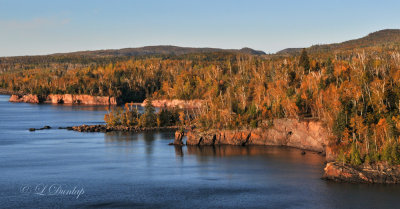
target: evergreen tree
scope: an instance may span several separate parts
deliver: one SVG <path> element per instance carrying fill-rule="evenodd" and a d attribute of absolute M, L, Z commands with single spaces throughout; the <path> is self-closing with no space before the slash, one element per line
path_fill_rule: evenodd
<path fill-rule="evenodd" d="M 155 108 L 152 104 L 152 99 L 147 99 L 146 102 L 144 114 L 150 115 L 154 115 L 155 111 Z"/>
<path fill-rule="evenodd" d="M 144 127 L 156 127 L 157 125 L 157 118 L 155 113 L 155 109 L 153 105 L 152 106 L 152 101 L 151 99 L 147 99 L 146 102 L 144 114 L 140 117 L 140 125 Z"/>
<path fill-rule="evenodd" d="M 333 67 L 332 59 L 329 57 L 326 63 L 326 74 L 330 76 L 333 76 L 334 70 L 334 65 Z"/>
<path fill-rule="evenodd" d="M 310 63 L 308 55 L 306 50 L 304 48 L 301 53 L 301 55 L 299 61 L 299 66 L 302 67 L 303 67 L 305 74 L 308 74 L 310 69 Z"/>

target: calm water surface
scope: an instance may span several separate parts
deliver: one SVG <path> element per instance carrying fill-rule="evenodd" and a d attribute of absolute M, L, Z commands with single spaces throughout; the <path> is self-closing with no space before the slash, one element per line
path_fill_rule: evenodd
<path fill-rule="evenodd" d="M 397 208 L 400 195 L 400 185 L 359 185 L 328 182 L 321 180 L 324 158 L 319 155 L 309 152 L 302 157 L 299 150 L 287 148 L 255 146 L 247 147 L 224 146 L 216 147 L 176 147 L 166 145 L 173 140 L 174 132 L 158 132 L 134 134 L 108 133 L 82 133 L 56 129 L 60 126 L 67 126 L 102 123 L 105 109 L 101 107 L 50 105 L 18 104 L 8 103 L 8 96 L 0 95 L 0 208 L 181 208 Z M 32 127 L 39 128 L 48 124 L 54 129 L 32 132 L 27 131 Z"/>

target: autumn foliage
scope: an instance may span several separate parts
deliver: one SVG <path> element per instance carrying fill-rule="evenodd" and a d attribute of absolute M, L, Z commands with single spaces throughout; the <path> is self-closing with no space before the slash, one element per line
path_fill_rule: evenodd
<path fill-rule="evenodd" d="M 256 128 L 269 123 L 276 118 L 312 118 L 324 122 L 328 128 L 335 136 L 331 142 L 336 149 L 339 162 L 357 164 L 381 161 L 396 164 L 400 163 L 399 151 L 400 129 L 400 53 L 390 48 L 371 47 L 367 48 L 317 54 L 309 54 L 305 51 L 300 55 L 273 55 L 257 56 L 235 53 L 200 54 L 191 56 L 171 56 L 167 58 L 144 58 L 137 60 L 118 61 L 100 65 L 81 67 L 74 69 L 53 69 L 47 68 L 11 71 L 0 74 L 0 86 L 7 89 L 39 94 L 60 93 L 103 95 L 117 96 L 122 102 L 142 101 L 147 97 L 167 99 L 203 99 L 206 105 L 195 113 L 193 123 L 204 129 L 214 128 L 225 129 Z M 107 114 L 105 120 L 110 124 L 121 124 L 145 126 L 152 126 L 167 123 L 171 117 L 178 121 L 179 115 L 164 112 L 157 115 L 141 114 L 126 107 Z"/>

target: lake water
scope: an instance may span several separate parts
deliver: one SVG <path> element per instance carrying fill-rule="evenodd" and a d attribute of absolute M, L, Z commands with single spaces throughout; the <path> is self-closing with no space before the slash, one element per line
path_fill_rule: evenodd
<path fill-rule="evenodd" d="M 397 208 L 400 195 L 400 185 L 361 185 L 329 182 L 320 179 L 323 173 L 324 157 L 308 151 L 304 157 L 299 150 L 290 148 L 257 146 L 243 147 L 228 146 L 212 147 L 181 147 L 167 146 L 173 139 L 174 132 L 157 132 L 133 134 L 111 133 L 82 133 L 57 129 L 60 126 L 103 123 L 104 107 L 27 104 L 8 103 L 9 96 L 0 95 L 0 208 L 181 208 Z M 29 128 L 39 128 L 49 124 L 54 129 L 29 132 Z"/>

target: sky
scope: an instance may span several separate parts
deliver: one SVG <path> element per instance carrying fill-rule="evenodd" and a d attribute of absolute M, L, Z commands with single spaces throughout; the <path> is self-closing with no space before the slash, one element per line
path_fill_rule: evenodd
<path fill-rule="evenodd" d="M 103 0 L 0 0 L 0 56 L 40 55 L 45 54 L 86 50 L 113 49 L 154 45 L 173 45 L 191 47 L 210 47 L 232 49 L 247 47 L 271 53 L 290 47 L 307 47 L 315 44 L 334 43 L 362 37 L 372 32 L 389 28 L 400 28 L 400 1 L 395 0 L 246 0 Z"/>

